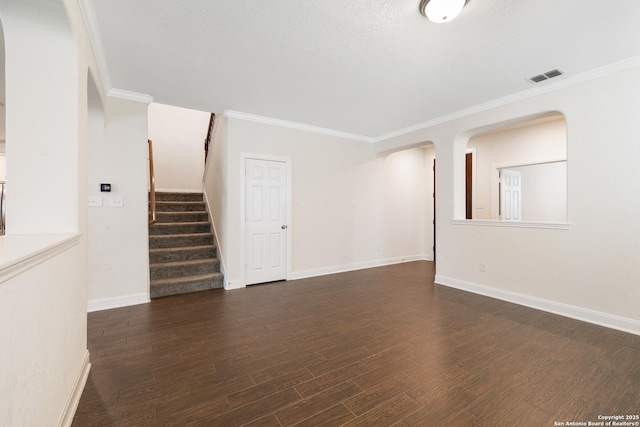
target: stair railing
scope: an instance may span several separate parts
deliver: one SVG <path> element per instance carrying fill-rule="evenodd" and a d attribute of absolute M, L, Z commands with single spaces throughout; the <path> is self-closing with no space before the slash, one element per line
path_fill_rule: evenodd
<path fill-rule="evenodd" d="M 149 138 L 148 142 L 149 160 L 149 190 L 150 200 L 151 218 L 149 221 L 149 225 L 155 224 L 156 220 L 156 205 L 155 182 L 153 162 L 153 143 Z"/>
<path fill-rule="evenodd" d="M 207 159 L 210 144 L 213 136 L 213 132 L 215 119 L 215 114 L 211 112 L 209 123 L 207 135 L 204 142 L 205 158 L 205 164 Z"/>

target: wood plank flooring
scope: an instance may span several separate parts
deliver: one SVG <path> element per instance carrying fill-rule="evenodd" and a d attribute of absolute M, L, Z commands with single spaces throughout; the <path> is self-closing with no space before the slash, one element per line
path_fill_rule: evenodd
<path fill-rule="evenodd" d="M 350 426 L 555 426 L 554 422 L 598 421 L 598 415 L 640 414 L 640 337 L 635 336 L 433 284 L 434 268 L 431 262 L 416 262 L 289 282 L 272 283 L 233 291 L 214 290 L 159 299 L 147 304 L 88 314 L 88 345 L 93 365 L 72 426 Z"/>

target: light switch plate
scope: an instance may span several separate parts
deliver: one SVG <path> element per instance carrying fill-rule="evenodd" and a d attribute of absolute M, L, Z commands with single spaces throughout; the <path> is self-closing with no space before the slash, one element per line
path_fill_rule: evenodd
<path fill-rule="evenodd" d="M 112 196 L 114 197 L 110 197 L 110 207 L 123 207 L 123 197 L 121 196 Z"/>
<path fill-rule="evenodd" d="M 103 200 L 102 196 L 89 196 L 88 199 L 88 207 L 102 207 L 103 205 Z"/>

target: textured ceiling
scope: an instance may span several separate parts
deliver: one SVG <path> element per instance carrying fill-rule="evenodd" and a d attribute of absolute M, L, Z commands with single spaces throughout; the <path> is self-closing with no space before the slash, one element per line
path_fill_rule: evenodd
<path fill-rule="evenodd" d="M 112 87 L 151 95 L 158 102 L 207 111 L 232 110 L 374 137 L 533 88 L 526 78 L 559 67 L 567 74 L 540 85 L 554 83 L 609 64 L 640 56 L 640 0 L 597 1 L 593 0 L 471 0 L 456 20 L 446 24 L 433 24 L 418 13 L 419 0 L 110 0 L 93 0 Z"/>

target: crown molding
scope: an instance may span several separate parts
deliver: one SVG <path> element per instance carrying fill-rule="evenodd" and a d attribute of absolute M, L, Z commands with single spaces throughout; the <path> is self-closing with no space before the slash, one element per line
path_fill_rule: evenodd
<path fill-rule="evenodd" d="M 373 138 L 362 135 L 345 132 L 301 123 L 272 118 L 229 110 L 224 110 L 223 114 L 225 118 L 229 118 L 238 119 L 272 125 L 315 133 L 322 134 L 364 142 L 373 143 L 375 138 Z"/>
<path fill-rule="evenodd" d="M 637 56 L 582 73 L 562 79 L 556 82 L 549 82 L 540 87 L 533 88 L 500 98 L 449 114 L 445 115 L 423 122 L 413 125 L 372 138 L 374 143 L 385 141 L 395 137 L 401 136 L 474 114 L 537 96 L 599 78 L 640 65 L 640 56 Z"/>
<path fill-rule="evenodd" d="M 425 129 L 457 119 L 551 92 L 602 77 L 640 65 L 640 55 L 573 76 L 568 76 L 557 81 L 548 81 L 539 86 L 455 112 L 374 137 L 351 133 L 295 122 L 229 110 L 224 110 L 223 115 L 228 118 L 233 118 L 277 126 L 371 143 L 376 143 Z M 92 0 L 78 0 L 85 23 L 105 92 L 109 96 L 140 102 L 149 103 L 153 102 L 153 97 L 149 95 L 115 88 L 112 85 L 101 35 Z"/>
<path fill-rule="evenodd" d="M 114 88 L 107 91 L 107 95 L 112 97 L 124 99 L 144 103 L 149 104 L 153 102 L 153 96 L 141 93 Z"/>
<path fill-rule="evenodd" d="M 153 101 L 153 97 L 149 95 L 115 88 L 112 85 L 105 52 L 100 30 L 92 0 L 78 0 L 80 8 L 82 14 L 89 39 L 100 75 L 105 94 L 108 96 L 120 98 L 149 104 Z"/>
<path fill-rule="evenodd" d="M 78 0 L 80 8 L 85 24 L 90 42 L 101 78 L 105 93 L 108 93 L 112 88 L 112 86 L 104 48 L 100 31 L 92 0 Z"/>

